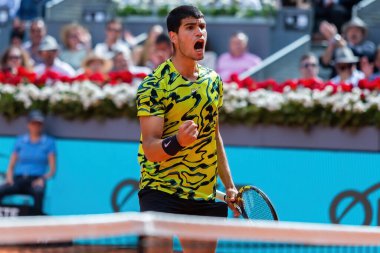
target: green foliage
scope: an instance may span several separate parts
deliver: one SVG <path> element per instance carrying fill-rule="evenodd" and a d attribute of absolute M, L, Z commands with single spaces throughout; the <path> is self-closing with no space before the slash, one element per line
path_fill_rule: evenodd
<path fill-rule="evenodd" d="M 161 17 L 166 17 L 168 15 L 169 11 L 169 7 L 168 5 L 164 5 L 160 7 L 159 7 L 157 11 L 157 15 Z"/>
<path fill-rule="evenodd" d="M 23 103 L 16 100 L 12 94 L 5 93 L 0 95 L 0 114 L 8 120 L 10 120 L 16 118 L 21 115 L 26 115 L 27 111 L 24 107 Z"/>
<path fill-rule="evenodd" d="M 122 17 L 135 16 L 149 16 L 153 14 L 153 12 L 151 9 L 139 7 L 134 6 L 130 5 L 126 5 L 125 7 L 118 9 L 116 13 L 117 15 Z"/>

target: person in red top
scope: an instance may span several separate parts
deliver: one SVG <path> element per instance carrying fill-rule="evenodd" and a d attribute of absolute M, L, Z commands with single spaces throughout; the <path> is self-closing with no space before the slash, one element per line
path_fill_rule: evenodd
<path fill-rule="evenodd" d="M 0 81 L 3 83 L 17 85 L 21 83 L 33 83 L 36 78 L 36 74 L 32 70 L 30 59 L 27 53 L 18 47 L 12 46 L 5 51 L 1 58 L 1 68 Z"/>

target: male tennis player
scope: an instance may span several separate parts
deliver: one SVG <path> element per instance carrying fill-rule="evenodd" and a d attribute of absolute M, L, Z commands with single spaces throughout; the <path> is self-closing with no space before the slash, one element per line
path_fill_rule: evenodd
<path fill-rule="evenodd" d="M 215 202 L 216 183 L 218 174 L 226 189 L 228 205 L 238 216 L 238 212 L 233 206 L 237 192 L 231 175 L 219 130 L 218 117 L 218 110 L 222 106 L 223 90 L 223 83 L 216 72 L 198 64 L 197 61 L 203 59 L 207 37 L 206 24 L 203 14 L 195 7 L 185 5 L 172 9 L 167 18 L 167 27 L 170 39 L 174 47 L 174 53 L 171 59 L 167 60 L 142 82 L 137 93 L 137 105 L 142 135 L 138 157 L 141 168 L 141 172 L 139 198 L 141 211 L 152 211 L 193 215 L 226 217 L 228 209 L 225 203 Z M 192 242 L 180 239 L 185 252 L 215 252 L 216 242 L 209 243 L 206 248 L 195 249 L 189 246 Z M 170 244 L 166 249 L 162 248 L 152 252 L 171 252 Z"/>

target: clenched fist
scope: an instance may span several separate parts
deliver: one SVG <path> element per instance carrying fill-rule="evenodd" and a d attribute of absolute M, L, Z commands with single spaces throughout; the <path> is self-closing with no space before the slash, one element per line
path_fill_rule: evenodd
<path fill-rule="evenodd" d="M 177 134 L 177 140 L 179 144 L 183 147 L 185 147 L 193 143 L 197 138 L 199 133 L 198 130 L 198 126 L 195 122 L 191 120 L 186 120 L 179 128 L 179 130 Z"/>

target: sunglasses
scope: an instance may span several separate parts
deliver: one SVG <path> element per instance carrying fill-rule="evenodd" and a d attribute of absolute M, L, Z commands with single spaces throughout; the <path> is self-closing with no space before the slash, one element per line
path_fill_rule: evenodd
<path fill-rule="evenodd" d="M 21 59 L 21 56 L 17 55 L 10 55 L 9 54 L 8 59 L 12 60 L 13 59 Z"/>
<path fill-rule="evenodd" d="M 313 68 L 317 67 L 317 64 L 315 63 L 305 63 L 300 66 L 303 68 L 307 68 L 312 67 Z"/>

